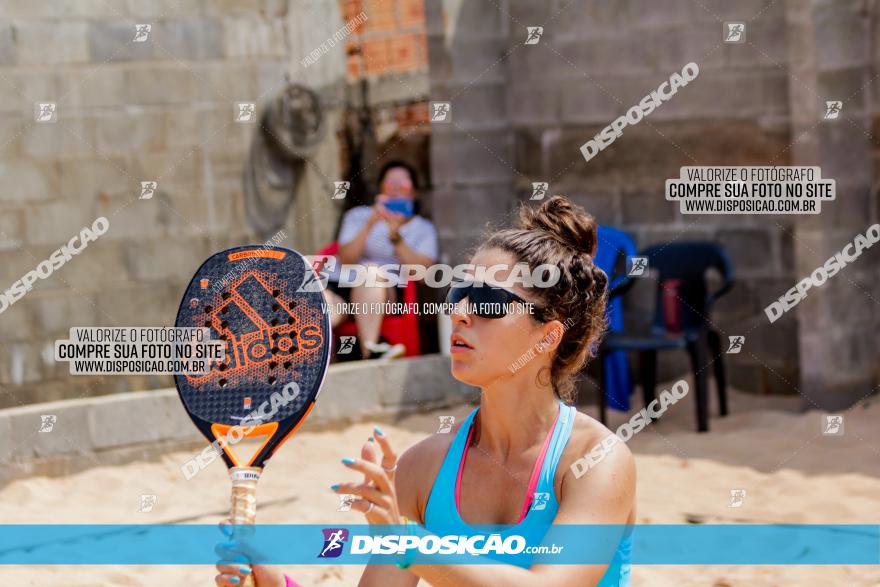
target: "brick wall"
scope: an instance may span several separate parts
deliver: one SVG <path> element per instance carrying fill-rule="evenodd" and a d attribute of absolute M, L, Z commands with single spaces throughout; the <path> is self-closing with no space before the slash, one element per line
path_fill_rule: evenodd
<path fill-rule="evenodd" d="M 349 80 L 357 79 L 359 75 L 379 76 L 391 73 L 401 73 L 427 69 L 427 50 L 424 20 L 424 0 L 345 0 L 340 4 L 347 21 L 364 11 L 368 18 L 348 42 L 347 70 Z"/>
<path fill-rule="evenodd" d="M 339 4 L 346 19 L 350 20 L 362 12 L 367 15 L 367 19 L 348 40 L 346 46 L 347 79 L 352 90 L 352 102 L 360 105 L 360 96 L 356 89 L 361 79 L 365 79 L 368 86 L 368 98 L 376 132 L 375 140 L 369 145 L 366 160 L 380 163 L 367 165 L 363 172 L 369 183 L 374 183 L 382 161 L 393 158 L 408 159 L 425 178 L 431 175 L 426 161 L 429 130 L 427 111 L 428 85 L 428 54 L 423 0 L 345 0 Z"/>

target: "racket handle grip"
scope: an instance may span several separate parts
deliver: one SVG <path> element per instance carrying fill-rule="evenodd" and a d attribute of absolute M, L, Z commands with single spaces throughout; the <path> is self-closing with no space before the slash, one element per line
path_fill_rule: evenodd
<path fill-rule="evenodd" d="M 255 523 L 256 515 L 256 488 L 262 469 L 254 467 L 234 467 L 229 470 L 232 483 L 231 523 L 235 525 L 250 525 Z M 255 587 L 254 576 L 250 574 L 243 577 L 241 587 Z"/>

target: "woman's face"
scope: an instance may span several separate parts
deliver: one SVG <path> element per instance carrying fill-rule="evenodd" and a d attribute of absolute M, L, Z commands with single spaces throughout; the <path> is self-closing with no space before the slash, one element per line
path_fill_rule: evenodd
<path fill-rule="evenodd" d="M 529 314 L 527 309 L 520 305 L 521 312 L 515 312 L 498 319 L 483 318 L 465 312 L 465 306 L 471 301 L 466 298 L 460 302 L 452 316 L 451 359 L 451 370 L 455 378 L 470 385 L 483 387 L 512 376 L 512 365 L 522 365 L 521 357 L 535 365 L 550 361 L 547 355 L 536 351 L 550 326 L 539 322 Z M 479 251 L 470 262 L 477 267 L 503 264 L 508 268 L 495 274 L 499 283 L 506 280 L 517 260 L 509 253 L 496 249 Z M 505 288 L 540 307 L 540 302 L 520 285 L 513 285 Z M 457 338 L 471 348 L 454 347 Z M 513 366 L 514 371 L 520 370 Z"/>
<path fill-rule="evenodd" d="M 415 197 L 413 181 L 408 170 L 402 167 L 392 167 L 385 173 L 380 188 L 380 192 L 392 198 L 397 198 L 414 199 Z"/>

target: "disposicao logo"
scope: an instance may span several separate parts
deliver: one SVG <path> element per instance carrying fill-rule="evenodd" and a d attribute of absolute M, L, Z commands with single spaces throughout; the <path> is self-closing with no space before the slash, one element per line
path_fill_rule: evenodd
<path fill-rule="evenodd" d="M 326 528 L 322 530 L 324 537 L 324 543 L 321 551 L 318 555 L 318 558 L 335 558 L 340 556 L 344 549 L 344 544 L 348 541 L 349 535 L 349 530 L 344 528 Z"/>

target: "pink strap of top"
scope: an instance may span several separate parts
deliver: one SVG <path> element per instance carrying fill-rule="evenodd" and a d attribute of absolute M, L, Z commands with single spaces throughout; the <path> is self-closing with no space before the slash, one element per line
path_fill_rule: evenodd
<path fill-rule="evenodd" d="M 288 576 L 285 573 L 284 577 L 286 582 L 286 587 L 301 587 L 301 585 L 293 580 Z"/>
<path fill-rule="evenodd" d="M 533 500 L 535 491 L 540 475 L 547 450 L 558 420 L 561 409 L 556 416 L 555 420 L 546 437 L 532 472 L 522 509 L 517 524 L 521 523 L 527 514 Z M 463 452 L 456 480 L 455 491 L 455 501 L 457 510 L 461 512 L 460 503 L 460 487 L 463 470 L 468 450 L 474 429 L 473 420 L 472 420 Z"/>

